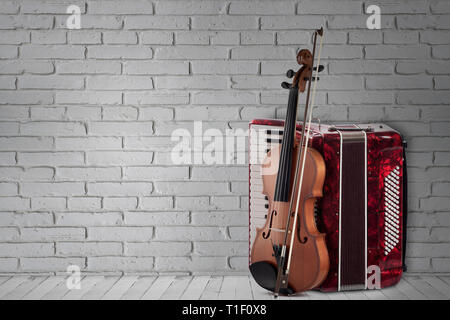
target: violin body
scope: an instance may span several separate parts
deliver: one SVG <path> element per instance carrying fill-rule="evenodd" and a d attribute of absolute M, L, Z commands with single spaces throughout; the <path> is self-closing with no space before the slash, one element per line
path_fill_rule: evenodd
<path fill-rule="evenodd" d="M 294 236 L 294 245 L 287 250 L 292 250 L 292 265 L 288 282 L 288 289 L 280 292 L 286 294 L 291 294 L 311 289 L 319 285 L 326 278 L 329 268 L 329 259 L 324 235 L 319 232 L 316 226 L 314 211 L 315 200 L 322 195 L 322 190 L 325 177 L 325 163 L 319 152 L 312 148 L 308 148 L 305 161 L 305 168 L 302 187 L 299 199 L 297 199 L 299 193 L 294 193 L 295 197 L 293 200 L 295 204 L 299 200 L 299 204 L 297 229 Z M 255 240 L 251 252 L 251 270 L 256 282 L 267 289 L 273 291 L 278 264 L 275 252 L 280 248 L 274 247 L 274 243 L 283 243 L 285 226 L 289 213 L 289 202 L 274 201 L 274 194 L 281 148 L 277 146 L 270 150 L 262 166 L 263 194 L 267 196 L 269 201 L 269 208 L 266 222 L 263 228 L 257 229 Z M 292 162 L 295 163 L 300 152 L 298 144 L 294 149 Z M 292 173 L 291 187 L 297 190 L 298 186 L 292 186 L 294 179 Z M 287 237 L 290 243 L 292 233 Z"/>

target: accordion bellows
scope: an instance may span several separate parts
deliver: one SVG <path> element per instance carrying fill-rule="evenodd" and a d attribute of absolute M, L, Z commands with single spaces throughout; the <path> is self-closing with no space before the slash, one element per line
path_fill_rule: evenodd
<path fill-rule="evenodd" d="M 322 196 L 315 204 L 317 226 L 320 232 L 325 233 L 330 262 L 328 276 L 320 286 L 322 291 L 336 291 L 381 288 L 393 285 L 400 280 L 404 267 L 404 253 L 405 239 L 404 228 L 406 216 L 406 164 L 404 150 L 404 141 L 398 132 L 384 124 L 328 125 L 312 123 L 309 144 L 322 154 L 326 165 L 326 174 Z M 249 147 L 249 251 L 256 234 L 256 228 L 264 225 L 267 213 L 268 200 L 262 193 L 261 163 L 270 148 L 281 142 L 284 121 L 259 119 L 250 122 Z M 297 136 L 301 131 L 301 126 L 297 126 Z"/>

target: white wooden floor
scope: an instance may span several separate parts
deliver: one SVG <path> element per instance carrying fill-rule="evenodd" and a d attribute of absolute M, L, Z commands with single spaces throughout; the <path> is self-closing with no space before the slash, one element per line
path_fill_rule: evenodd
<path fill-rule="evenodd" d="M 18 276 L 8 277 L 2 276 L 0 280 L 0 299 L 4 300 L 9 299 L 103 299 L 190 299 L 194 300 L 249 299 L 259 300 L 268 299 L 273 299 L 272 295 L 257 285 L 250 276 L 162 276 L 158 277 L 146 276 L 84 276 L 81 281 L 81 290 L 68 290 L 66 283 L 66 278 L 61 276 Z M 314 299 L 337 300 L 368 299 L 372 300 L 383 299 L 450 299 L 450 276 L 442 276 L 424 275 L 422 276 L 404 276 L 401 282 L 393 287 L 377 290 L 330 293 L 325 293 L 310 291 L 294 297 L 280 297 L 280 299 Z"/>

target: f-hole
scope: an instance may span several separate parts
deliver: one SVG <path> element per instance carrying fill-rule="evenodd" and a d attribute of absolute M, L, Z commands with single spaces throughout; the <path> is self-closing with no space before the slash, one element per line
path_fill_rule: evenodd
<path fill-rule="evenodd" d="M 276 210 L 273 210 L 271 213 L 270 221 L 269 225 L 269 229 L 267 233 L 265 232 L 262 233 L 263 238 L 266 239 L 270 236 L 273 220 L 273 216 L 276 216 L 277 214 Z"/>
<path fill-rule="evenodd" d="M 308 238 L 309 237 L 303 237 L 303 240 L 301 237 L 301 231 L 300 233 L 301 229 L 300 222 L 298 222 L 297 229 L 297 235 L 298 239 L 301 244 L 305 244 L 307 242 Z"/>

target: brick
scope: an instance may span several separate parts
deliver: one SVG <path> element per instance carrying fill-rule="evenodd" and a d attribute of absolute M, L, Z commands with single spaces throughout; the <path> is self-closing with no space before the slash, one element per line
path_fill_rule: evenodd
<path fill-rule="evenodd" d="M 19 232 L 18 228 L 14 227 L 0 227 L 0 241 L 4 241 L 7 242 L 11 241 L 15 241 L 19 239 Z"/>
<path fill-rule="evenodd" d="M 16 164 L 15 153 L 13 152 L 0 152 L 0 165 L 12 165 Z"/>
<path fill-rule="evenodd" d="M 66 198 L 62 197 L 35 197 L 31 198 L 31 209 L 34 210 L 38 211 L 55 210 L 62 210 L 66 208 L 66 202 L 67 202 Z M 52 219 L 51 218 L 53 224 L 53 217 Z"/>
<path fill-rule="evenodd" d="M 127 152 L 119 151 L 93 151 L 87 153 L 87 163 L 91 165 L 99 165 L 103 166 L 112 165 L 126 165 L 130 166 L 139 165 L 146 165 L 151 164 L 153 156 L 153 152 L 135 152 L 125 151 Z"/>
<path fill-rule="evenodd" d="M 19 5 L 17 2 L 13 1 L 2 1 L 2 3 L 0 5 L 0 13 L 5 14 L 14 14 L 18 13 L 19 9 Z"/>
<path fill-rule="evenodd" d="M 172 45 L 174 37 L 173 32 L 163 31 L 155 31 L 151 30 L 153 31 L 143 31 L 138 33 L 141 43 L 146 44 Z"/>
<path fill-rule="evenodd" d="M 152 78 L 145 76 L 122 76 L 124 75 L 116 76 L 91 76 L 87 78 L 87 88 L 93 90 L 125 90 L 129 89 L 134 90 L 153 89 L 153 83 Z"/>
<path fill-rule="evenodd" d="M 233 31 L 215 31 L 211 33 L 210 34 L 210 43 L 213 45 L 237 45 L 239 44 L 240 38 L 238 33 Z"/>
<path fill-rule="evenodd" d="M 385 92 L 382 96 L 377 92 L 352 92 L 350 95 L 349 92 L 328 92 L 328 102 L 331 104 L 349 104 L 353 105 L 368 104 L 388 104 L 393 102 L 394 98 L 393 93 Z"/>
<path fill-rule="evenodd" d="M 26 226 L 49 226 L 53 224 L 53 214 L 46 212 L 33 212 L 29 213 L 21 212 L 3 212 L 0 216 L 0 226 L 20 226 L 18 227 Z"/>
<path fill-rule="evenodd" d="M 192 223 L 197 226 L 239 226 L 244 225 L 248 223 L 248 216 L 247 212 L 238 212 L 233 211 L 229 212 L 192 212 Z"/>
<path fill-rule="evenodd" d="M 82 77 L 74 76 L 49 76 L 33 75 L 28 76 L 23 76 L 18 78 L 18 87 L 26 89 L 84 89 L 84 80 Z"/>
<path fill-rule="evenodd" d="M 88 195 L 99 196 L 144 196 L 149 195 L 153 192 L 153 187 L 152 183 L 142 182 L 123 182 L 119 183 L 111 182 L 91 182 L 93 183 L 88 183 L 87 187 L 88 191 Z"/>
<path fill-rule="evenodd" d="M 227 260 L 223 257 L 160 257 L 156 259 L 156 265 L 155 269 L 159 271 L 186 271 L 193 270 L 204 271 L 223 272 L 227 267 Z"/>
<path fill-rule="evenodd" d="M 189 63 L 182 61 L 174 61 L 170 62 L 162 61 L 152 61 L 140 62 L 128 61 L 123 64 L 124 74 L 137 74 L 174 75 L 184 75 L 189 74 Z"/>
<path fill-rule="evenodd" d="M 163 15 L 207 15 L 226 14 L 227 3 L 220 1 L 157 1 L 155 4 L 155 13 Z"/>
<path fill-rule="evenodd" d="M 88 257 L 88 270 L 93 271 L 107 271 L 111 270 L 124 271 L 133 272 L 131 271 L 140 272 L 151 271 L 153 268 L 154 257 L 143 257 L 145 258 L 137 257 Z"/>
<path fill-rule="evenodd" d="M 293 59 L 295 56 L 295 51 L 293 48 L 285 47 L 263 46 L 240 46 L 232 49 L 231 54 L 231 59 L 241 59 L 258 60 L 262 59 L 267 60 L 282 60 Z"/>
<path fill-rule="evenodd" d="M 193 74 L 218 74 L 222 75 L 245 74 L 257 74 L 258 70 L 258 62 L 254 61 L 213 61 L 203 60 L 201 61 L 195 61 L 191 62 L 191 68 Z"/>
<path fill-rule="evenodd" d="M 87 49 L 87 57 L 95 59 L 151 59 L 153 56 L 153 52 L 151 47 L 145 46 L 137 46 L 115 45 L 103 45 L 99 46 L 95 45 L 91 46 Z"/>
<path fill-rule="evenodd" d="M 3 196 L 14 196 L 18 194 L 18 187 L 16 183 L 10 182 L 0 182 L 0 194 Z"/>
<path fill-rule="evenodd" d="M 101 32 L 97 31 L 89 30 L 84 30 L 80 29 L 82 30 L 70 30 L 67 32 L 68 42 L 71 44 L 101 44 L 102 42 L 101 38 L 102 36 Z"/>
<path fill-rule="evenodd" d="M 173 225 L 182 225 L 189 224 L 189 212 L 125 212 L 124 217 L 125 223 L 126 225 L 145 226 Z"/>
<path fill-rule="evenodd" d="M 444 182 L 437 182 L 432 184 L 432 192 L 433 196 L 441 196 L 445 197 L 446 196 L 450 196 L 450 183 Z"/>
<path fill-rule="evenodd" d="M 61 196 L 80 195 L 84 195 L 84 184 L 80 182 L 24 182 L 21 186 L 21 194 L 31 196 Z"/>
<path fill-rule="evenodd" d="M 40 152 L 28 153 L 22 152 L 18 154 L 18 164 L 23 165 L 51 165 L 55 166 L 74 165 L 84 165 L 84 156 L 82 153 L 70 152 L 59 152 L 55 153 L 51 152 Z"/>
<path fill-rule="evenodd" d="M 366 87 L 369 89 L 425 89 L 432 88 L 433 82 L 431 77 L 423 76 L 370 76 L 366 78 Z"/>
<path fill-rule="evenodd" d="M 124 100 L 126 104 L 139 105 L 164 104 L 172 104 L 170 105 L 189 104 L 189 93 L 185 92 L 171 92 L 170 94 L 162 92 L 159 89 L 158 92 L 126 92 L 124 95 Z"/>
<path fill-rule="evenodd" d="M 57 137 L 55 143 L 56 149 L 61 151 L 78 150 L 88 150 L 121 149 L 122 143 L 122 139 L 115 137 Z"/>
<path fill-rule="evenodd" d="M 121 180 L 120 168 L 58 168 L 56 176 L 57 179 L 66 181 L 68 180 L 81 181 L 114 180 Z"/>
<path fill-rule="evenodd" d="M 84 29 L 121 29 L 123 26 L 123 19 L 121 16 L 103 15 L 92 15 L 88 14 L 83 16 L 81 20 L 81 27 Z M 67 16 L 66 15 L 62 16 L 55 16 L 55 29 L 67 29 Z"/>
<path fill-rule="evenodd" d="M 161 60 L 174 59 L 182 60 L 191 59 L 195 60 L 210 59 L 224 59 L 228 58 L 228 49 L 223 47 L 215 46 L 202 47 L 194 46 L 178 46 L 176 47 L 161 47 L 155 49 L 155 59 Z"/>
<path fill-rule="evenodd" d="M 444 211 L 448 210 L 449 207 L 450 209 L 450 199 L 447 197 L 431 197 L 424 199 L 420 199 L 420 208 L 424 210 L 437 210 Z"/>
<path fill-rule="evenodd" d="M 42 257 L 49 256 L 53 255 L 54 251 L 54 243 L 2 243 L 0 246 L 0 256 L 5 257 Z"/>
<path fill-rule="evenodd" d="M 57 242 L 56 245 L 56 254 L 60 256 L 102 256 L 121 255 L 123 251 L 122 244 L 115 242 Z"/>
<path fill-rule="evenodd" d="M 120 104 L 122 100 L 122 92 L 100 91 L 93 92 L 73 91 L 57 91 L 55 95 L 55 99 L 56 103 L 63 104 L 88 104 L 92 105 L 103 104 Z"/>
<path fill-rule="evenodd" d="M 212 76 L 157 76 L 155 85 L 157 89 L 178 89 L 182 90 L 189 89 L 228 89 L 228 77 Z"/>
<path fill-rule="evenodd" d="M 435 154 L 434 163 L 437 165 L 450 165 L 450 152 L 435 152 Z"/>
<path fill-rule="evenodd" d="M 449 101 L 450 97 L 450 92 L 445 91 L 441 92 L 421 90 L 417 90 L 413 92 L 399 92 L 397 95 L 397 103 L 402 104 L 427 105 L 445 104 Z"/>
<path fill-rule="evenodd" d="M 247 30 L 258 29 L 258 18 L 254 17 L 248 17 L 226 16 L 193 16 L 191 19 L 191 28 L 194 30 Z"/>
<path fill-rule="evenodd" d="M 83 123 L 75 122 L 31 122 L 22 124 L 20 128 L 22 134 L 31 135 L 39 135 L 46 136 L 58 135 L 67 136 L 77 136 L 86 134 L 86 129 Z"/>
<path fill-rule="evenodd" d="M 116 31 L 117 32 L 111 31 L 107 31 L 109 32 L 103 32 L 103 42 L 107 44 L 137 44 L 138 40 L 137 34 L 136 32 Z"/>
<path fill-rule="evenodd" d="M 228 227 L 229 234 L 231 239 L 237 241 L 235 240 L 245 241 L 243 240 L 248 240 L 248 227 Z"/>
<path fill-rule="evenodd" d="M 143 108 L 139 108 L 139 120 L 172 120 L 174 117 L 173 112 L 174 114 L 173 109 L 164 107 L 141 107 Z"/>
<path fill-rule="evenodd" d="M 248 253 L 247 242 L 195 242 L 193 252 L 201 256 L 221 256 L 242 255 L 247 255 Z"/>
<path fill-rule="evenodd" d="M 211 206 L 210 205 L 209 197 L 205 196 L 185 197 L 176 197 L 176 202 L 175 206 L 177 209 L 188 210 L 198 210 L 207 209 Z"/>
<path fill-rule="evenodd" d="M 56 225 L 67 226 L 102 226 L 107 225 L 113 226 L 122 224 L 123 219 L 122 217 L 122 213 L 118 212 L 56 212 L 55 215 L 55 221 Z"/>
<path fill-rule="evenodd" d="M 189 21 L 188 17 L 168 16 L 127 16 L 125 19 L 124 28 L 127 29 L 141 30 L 142 29 L 149 29 L 153 30 L 156 29 L 173 30 L 187 30 L 189 27 Z"/>
<path fill-rule="evenodd" d="M 334 29 L 342 30 L 343 29 L 362 29 L 367 30 L 367 21 L 368 15 L 362 14 L 357 15 L 334 15 L 329 17 L 327 21 L 328 28 L 333 30 Z M 381 29 L 390 29 L 395 27 L 395 21 L 394 16 L 383 15 L 381 21 Z M 320 20 L 317 22 L 318 26 L 316 29 L 320 27 Z"/>
<path fill-rule="evenodd" d="M 0 45 L 0 58 L 5 59 L 10 59 L 17 58 L 18 54 L 18 49 L 16 46 L 6 45 Z"/>
<path fill-rule="evenodd" d="M 434 13 L 440 14 L 445 13 L 450 13 L 450 4 L 446 1 L 437 1 L 431 3 L 431 12 Z"/>
<path fill-rule="evenodd" d="M 160 257 L 169 256 L 183 256 L 188 255 L 191 251 L 191 246 L 192 246 L 190 242 L 159 242 L 154 241 L 146 243 L 133 243 L 133 242 L 125 244 L 125 255 L 130 256 L 146 257 L 147 256 L 156 256 Z"/>
<path fill-rule="evenodd" d="M 308 29 L 313 30 L 317 29 L 321 27 L 323 23 L 322 17 L 309 15 L 310 16 L 261 16 L 261 30 L 297 30 Z"/>
<path fill-rule="evenodd" d="M 0 28 L 3 29 L 51 29 L 53 25 L 53 20 L 54 20 L 52 16 L 40 15 L 4 15 L 0 21 Z"/>
<path fill-rule="evenodd" d="M 192 179 L 206 181 L 210 180 L 217 181 L 234 181 L 247 180 L 248 178 L 246 175 L 248 168 L 246 167 L 221 167 L 213 166 L 215 167 L 203 166 L 199 166 L 194 168 L 193 167 L 192 175 Z"/>
<path fill-rule="evenodd" d="M 31 41 L 32 43 L 41 44 L 65 44 L 67 40 L 66 41 L 67 36 L 65 31 L 54 31 L 50 32 L 46 31 L 32 31 L 31 34 Z"/>
<path fill-rule="evenodd" d="M 74 265 L 78 266 L 82 269 L 86 268 L 85 267 L 85 258 L 80 258 L 72 257 L 68 258 L 58 257 L 41 257 L 37 258 L 20 258 L 20 266 L 21 270 L 25 271 L 48 272 L 56 272 L 54 271 L 66 272 L 67 267 Z"/>
<path fill-rule="evenodd" d="M 278 45 L 292 45 L 307 44 L 310 42 L 311 36 L 309 32 L 289 31 L 278 31 L 277 34 L 276 41 Z M 272 42 L 262 43 L 255 42 L 254 44 L 273 44 L 273 40 Z M 252 44 L 254 43 L 250 43 L 248 44 Z"/>
<path fill-rule="evenodd" d="M 349 32 L 349 44 L 377 44 L 382 43 L 383 39 L 383 34 L 380 32 L 374 32 L 374 30 L 363 31 L 359 30 L 360 31 L 353 31 Z"/>
<path fill-rule="evenodd" d="M 31 119 L 34 120 L 64 120 L 66 110 L 64 109 L 66 108 L 58 107 L 35 107 L 30 109 L 31 114 L 30 115 Z"/>
<path fill-rule="evenodd" d="M 371 60 L 366 61 L 353 61 L 349 62 L 345 61 L 334 62 L 330 62 L 328 66 L 330 74 L 392 74 L 394 71 L 394 64 L 391 62 L 385 61 Z"/>
<path fill-rule="evenodd" d="M 393 1 L 385 3 L 380 3 L 379 5 L 382 13 L 391 14 L 399 14 L 428 13 L 428 5 L 429 7 L 428 1 L 418 0 L 408 0 L 406 1 Z M 366 2 L 364 6 L 369 6 Z"/>
<path fill-rule="evenodd" d="M 15 135 L 19 134 L 19 123 L 8 123 L 3 122 L 2 124 L 1 122 L 0 133 L 2 135 Z"/>
<path fill-rule="evenodd" d="M 4 31 L 0 31 L 0 36 L 2 45 L 3 44 L 14 44 L 18 45 L 20 44 L 29 43 L 30 41 L 30 34 L 28 31 L 10 30 L 2 30 Z"/>
<path fill-rule="evenodd" d="M 138 110 L 134 107 L 120 107 L 114 106 L 116 107 L 107 107 L 103 108 L 103 120 L 137 120 L 138 116 Z"/>
<path fill-rule="evenodd" d="M 20 74 L 24 73 L 39 74 L 48 74 L 53 73 L 54 69 L 52 62 L 48 61 L 25 60 L 23 59 L 19 61 L 0 61 L 0 72 L 3 74 Z"/>
<path fill-rule="evenodd" d="M 424 46 L 398 46 L 378 45 L 380 46 L 366 47 L 366 58 L 373 59 L 417 59 L 426 58 L 428 53 L 428 48 Z"/>
<path fill-rule="evenodd" d="M 401 31 L 388 31 L 384 32 L 383 38 L 383 42 L 386 44 L 414 44 L 419 42 L 419 35 L 417 31 L 407 31 L 403 30 Z"/>
<path fill-rule="evenodd" d="M 363 51 L 361 46 L 357 45 L 348 46 L 334 45 L 324 45 L 322 50 L 322 58 L 327 59 L 359 59 L 363 57 Z"/>
<path fill-rule="evenodd" d="M 125 3 L 121 1 L 92 1 L 89 3 L 88 10 L 90 14 L 116 14 L 120 15 L 131 14 L 153 14 L 153 6 L 151 2 L 144 0 L 138 0 L 131 3 Z"/>
<path fill-rule="evenodd" d="M 53 139 L 46 137 L 0 137 L 0 150 L 12 150 L 16 151 L 25 150 L 29 151 L 34 150 L 51 149 L 53 145 Z"/>
<path fill-rule="evenodd" d="M 144 167 L 125 167 L 123 172 L 124 180 L 146 180 L 150 181 L 165 180 L 175 181 L 176 180 L 185 180 L 189 179 L 189 167 L 165 167 L 149 166 Z"/>
<path fill-rule="evenodd" d="M 88 236 L 88 240 L 93 241 L 151 241 L 153 234 L 153 227 L 133 227 L 118 226 L 114 227 L 89 227 L 87 232 Z"/>
<path fill-rule="evenodd" d="M 86 13 L 85 6 L 85 1 L 80 1 L 76 0 L 66 1 L 55 2 L 49 3 L 45 1 L 40 0 L 38 1 L 35 0 L 31 1 L 22 1 L 21 6 L 21 13 L 32 14 L 67 14 L 67 9 L 69 5 L 75 5 L 79 7 L 81 13 Z"/>
<path fill-rule="evenodd" d="M 105 136 L 124 135 L 130 136 L 137 135 L 153 135 L 153 127 L 152 122 L 93 122 L 89 128 L 89 133 L 92 135 L 101 135 Z"/>
<path fill-rule="evenodd" d="M 85 55 L 85 48 L 81 46 L 71 45 L 23 45 L 21 48 L 21 58 L 42 59 L 84 59 Z"/>
<path fill-rule="evenodd" d="M 85 228 L 77 228 L 55 227 L 50 227 L 46 228 L 38 227 L 27 227 L 21 229 L 21 240 L 28 241 L 72 241 L 83 240 L 85 237 Z"/>
<path fill-rule="evenodd" d="M 72 197 L 67 199 L 67 208 L 73 210 L 84 210 L 88 211 L 93 210 L 100 210 L 101 206 L 101 198 L 95 197 Z"/>
<path fill-rule="evenodd" d="M 450 29 L 450 24 L 449 20 L 448 15 L 433 15 L 435 16 L 427 15 L 403 15 L 397 17 L 397 23 L 398 29 L 429 29 L 427 28 L 436 29 Z"/>
<path fill-rule="evenodd" d="M 288 1 L 279 2 L 265 1 L 256 1 L 258 2 L 250 1 L 235 1 L 230 4 L 229 14 L 234 15 L 290 15 L 295 14 L 295 3 Z"/>
<path fill-rule="evenodd" d="M 9 210 L 14 211 L 26 210 L 30 208 L 30 199 L 18 197 L 4 197 L 4 195 L 2 191 L 2 196 L 0 204 L 0 210 L 4 210 L 5 211 Z M 0 189 L 4 189 L 1 187 L 0 185 Z"/>
<path fill-rule="evenodd" d="M 240 33 L 240 38 L 241 44 L 259 45 L 264 44 L 274 44 L 275 42 L 275 33 L 273 32 L 261 31 L 245 31 Z M 278 39 L 280 39 L 280 35 L 278 35 Z M 279 43 L 281 43 L 280 40 Z"/>
<path fill-rule="evenodd" d="M 155 182 L 155 192 L 159 194 L 170 195 L 168 194 L 181 195 L 205 195 L 226 194 L 228 190 L 228 184 L 224 182 L 211 183 L 197 182 Z"/>
<path fill-rule="evenodd" d="M 120 74 L 121 70 L 121 66 L 120 62 L 114 61 L 103 61 L 98 60 L 94 61 L 78 61 L 56 62 L 56 72 L 59 74 Z"/>
<path fill-rule="evenodd" d="M 129 210 L 136 209 L 138 204 L 137 199 L 138 198 L 132 197 L 104 197 L 102 203 L 102 208 L 105 209 L 110 209 L 108 210 L 114 209 Z"/>
<path fill-rule="evenodd" d="M 171 209 L 174 207 L 173 202 L 173 198 L 171 197 L 161 196 L 163 197 L 144 197 L 140 198 L 139 203 L 139 209 L 148 210 L 166 210 Z"/>
<path fill-rule="evenodd" d="M 297 10 L 297 14 L 318 14 L 322 15 L 327 14 L 334 14 L 332 15 L 341 14 L 362 14 L 362 1 L 344 1 L 334 2 L 319 0 L 320 1 L 305 0 L 301 0 L 298 5 Z"/>
<path fill-rule="evenodd" d="M 185 226 L 161 226 L 156 228 L 155 233 L 155 239 L 159 241 L 166 241 L 170 240 L 179 241 L 204 241 L 225 240 L 226 236 L 225 229 L 216 227 Z"/>
<path fill-rule="evenodd" d="M 448 35 L 448 31 L 428 30 L 424 30 L 426 31 L 420 31 L 420 42 L 428 44 L 449 44 L 450 42 Z"/>
<path fill-rule="evenodd" d="M 447 269 L 448 271 L 450 264 L 450 259 L 448 258 L 432 258 L 431 260 L 432 268 L 434 271 L 439 272 L 446 272 Z"/>
<path fill-rule="evenodd" d="M 258 102 L 258 95 L 252 92 L 237 91 L 233 91 L 221 92 L 220 91 L 214 92 L 197 92 L 192 94 L 192 104 L 208 104 L 217 105 L 217 104 L 224 105 L 228 105 L 257 104 Z"/>

